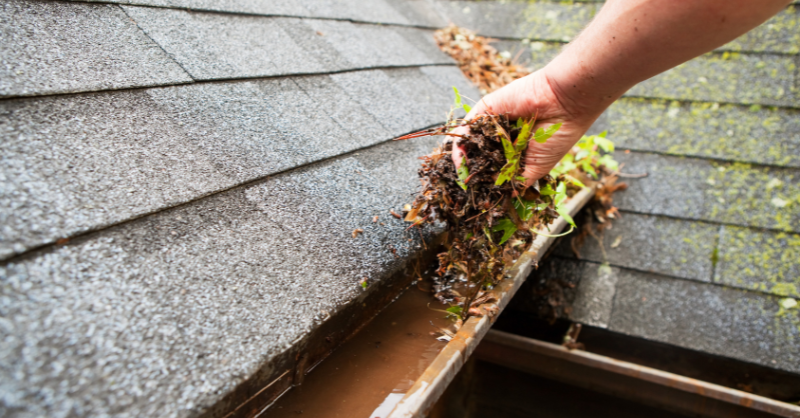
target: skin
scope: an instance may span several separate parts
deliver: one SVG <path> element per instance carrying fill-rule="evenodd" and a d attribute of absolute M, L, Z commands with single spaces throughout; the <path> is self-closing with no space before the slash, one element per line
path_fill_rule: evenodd
<path fill-rule="evenodd" d="M 467 115 L 468 119 L 487 112 L 508 113 L 511 119 L 537 117 L 537 128 L 563 122 L 561 129 L 544 144 L 532 144 L 526 151 L 524 176 L 528 185 L 547 174 L 586 132 L 603 111 L 636 84 L 731 41 L 764 22 L 789 4 L 786 0 L 609 0 L 583 32 L 557 57 L 542 69 L 515 81 L 483 98 Z M 462 150 L 455 146 L 452 158 L 458 168 L 463 157 Z M 462 126 L 453 132 L 464 136 L 469 130 Z"/>

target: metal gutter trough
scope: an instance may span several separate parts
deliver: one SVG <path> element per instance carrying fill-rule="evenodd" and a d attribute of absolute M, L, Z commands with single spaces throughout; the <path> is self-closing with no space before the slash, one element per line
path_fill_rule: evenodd
<path fill-rule="evenodd" d="M 695 379 L 580 350 L 571 350 L 562 346 L 496 330 L 491 330 L 475 353 L 477 359 L 512 369 L 543 377 L 681 414 L 700 417 L 800 417 L 800 407 L 764 397 Z"/>
<path fill-rule="evenodd" d="M 493 312 L 493 315 L 486 315 L 479 317 L 470 317 L 463 325 L 451 340 L 439 353 L 431 364 L 415 382 L 387 417 L 397 418 L 423 417 L 441 396 L 489 330 L 494 320 L 503 310 L 536 265 L 557 238 L 538 235 L 529 250 L 523 254 L 510 270 L 507 278 L 493 290 L 497 302 L 481 306 L 487 311 Z M 596 189 L 587 187 L 573 196 L 567 204 L 568 212 L 574 216 L 594 195 Z M 565 228 L 568 223 L 560 216 L 550 227 L 548 234 L 557 234 Z"/>

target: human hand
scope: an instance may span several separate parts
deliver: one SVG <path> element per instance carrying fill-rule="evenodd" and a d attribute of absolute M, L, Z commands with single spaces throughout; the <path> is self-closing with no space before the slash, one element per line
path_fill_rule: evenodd
<path fill-rule="evenodd" d="M 507 114 L 512 121 L 519 118 L 527 119 L 536 116 L 535 129 L 544 128 L 557 123 L 562 123 L 560 129 L 546 142 L 542 144 L 531 141 L 523 158 L 525 166 L 522 174 L 527 180 L 525 185 L 529 186 L 542 177 L 548 174 L 552 169 L 585 133 L 603 110 L 588 111 L 584 109 L 575 109 L 564 106 L 570 101 L 555 89 L 543 70 L 539 71 L 517 80 L 486 96 L 472 108 L 465 119 L 470 119 L 484 113 Z M 456 140 L 453 149 L 452 158 L 455 166 L 459 168 L 464 155 Z M 452 132 L 459 135 L 469 134 L 469 127 L 458 127 Z"/>

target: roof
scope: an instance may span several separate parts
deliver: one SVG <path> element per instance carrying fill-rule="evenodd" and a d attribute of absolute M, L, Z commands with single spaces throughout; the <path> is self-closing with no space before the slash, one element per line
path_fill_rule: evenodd
<path fill-rule="evenodd" d="M 623 216 L 602 237 L 605 254 L 595 239 L 588 238 L 577 260 L 567 239 L 529 281 L 527 302 L 519 302 L 514 309 L 539 311 L 535 293 L 552 282 L 577 284 L 576 290 L 566 290 L 573 311 L 560 314 L 593 326 L 800 374 L 800 316 L 797 309 L 783 309 L 779 303 L 786 297 L 800 298 L 800 147 L 800 84 L 798 72 L 800 45 L 800 7 L 791 5 L 764 24 L 727 45 L 635 86 L 601 116 L 592 131 L 607 130 L 618 147 L 616 155 L 627 173 L 649 173 L 645 179 L 624 179 L 630 188 L 614 196 Z M 441 2 L 455 23 L 478 30 L 481 34 L 500 38 L 499 47 L 517 54 L 534 69 L 546 64 L 591 18 L 601 4 L 590 2 L 453 2 Z"/>
<path fill-rule="evenodd" d="M 451 60 L 436 48 L 430 27 L 446 24 L 427 0 L 357 2 L 353 0 L 259 2 L 135 1 L 122 4 L 20 0 L 5 0 L 0 11 L 0 31 L 8 41 L 0 43 L 0 174 L 0 327 L 0 415 L 12 417 L 65 416 L 215 416 L 237 405 L 225 395 L 248 381 L 258 390 L 279 371 L 280 361 L 290 361 L 312 332 L 341 312 L 354 312 L 420 251 L 420 237 L 388 213 L 399 208 L 416 188 L 417 156 L 427 154 L 437 139 L 395 144 L 391 139 L 444 121 L 454 85 L 473 96 L 478 96 Z M 358 282 L 367 277 L 371 287 L 364 292 Z M 365 232 L 355 239 L 350 233 L 358 227 Z"/>

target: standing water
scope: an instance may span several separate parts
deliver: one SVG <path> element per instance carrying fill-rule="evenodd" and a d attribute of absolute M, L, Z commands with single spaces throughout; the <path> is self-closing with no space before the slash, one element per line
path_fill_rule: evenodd
<path fill-rule="evenodd" d="M 431 335 L 441 328 L 447 328 L 451 323 L 442 311 L 447 307 L 440 304 L 428 293 L 412 285 L 408 290 L 318 366 L 312 370 L 301 385 L 292 389 L 261 414 L 260 418 L 270 418 L 307 416 L 323 418 L 345 417 L 350 418 L 385 418 L 446 344 Z"/>

